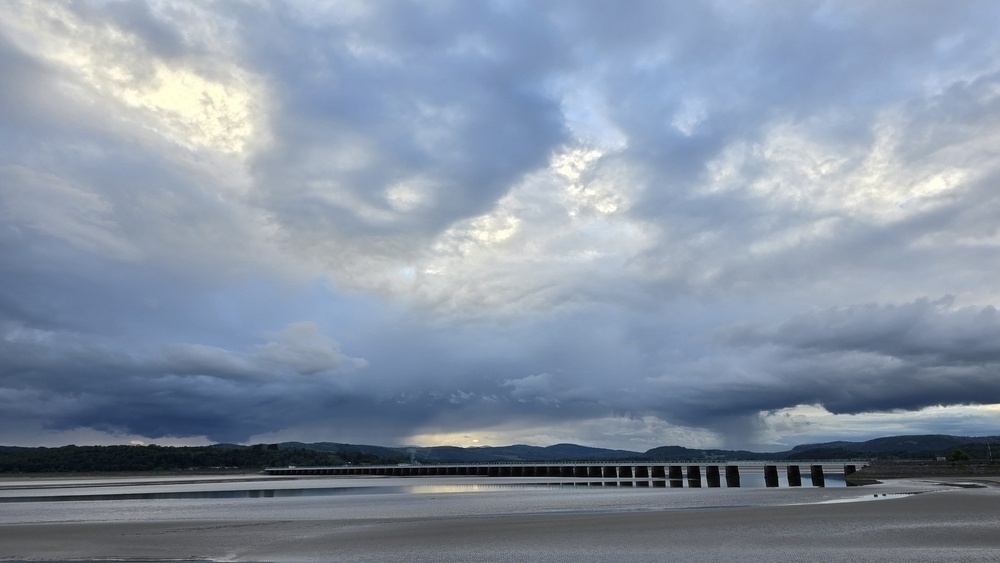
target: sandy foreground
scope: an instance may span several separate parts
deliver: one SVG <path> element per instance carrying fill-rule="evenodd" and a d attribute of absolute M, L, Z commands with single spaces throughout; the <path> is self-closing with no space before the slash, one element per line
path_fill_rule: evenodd
<path fill-rule="evenodd" d="M 871 496 L 873 501 L 723 507 L 522 513 L 449 515 L 315 519 L 236 519 L 0 524 L 0 559 L 15 560 L 80 561 L 84 560 L 347 561 L 599 561 L 652 560 L 685 561 L 942 561 L 1000 561 L 1000 487 L 964 488 L 903 481 L 888 487 L 854 489 L 851 497 Z M 885 492 L 909 489 L 920 494 L 874 499 Z M 804 502 L 815 502 L 815 494 L 802 490 Z"/>

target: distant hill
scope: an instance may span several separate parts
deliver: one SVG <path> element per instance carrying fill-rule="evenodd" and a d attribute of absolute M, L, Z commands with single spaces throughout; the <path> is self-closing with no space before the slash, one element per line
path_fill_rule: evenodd
<path fill-rule="evenodd" d="M 662 446 L 643 452 L 596 448 L 571 444 L 559 444 L 545 447 L 522 445 L 491 447 L 487 446 L 466 448 L 451 446 L 423 447 L 388 447 L 329 443 L 307 444 L 292 442 L 280 444 L 281 449 L 307 448 L 330 452 L 361 453 L 383 457 L 400 457 L 419 463 L 470 463 L 586 461 L 682 461 L 693 460 L 716 461 L 751 460 L 806 460 L 868 458 L 925 459 L 949 455 L 954 449 L 961 449 L 974 458 L 985 459 L 992 453 L 985 444 L 996 442 L 1000 458 L 1000 436 L 974 437 L 939 435 L 904 435 L 879 438 L 862 442 L 842 441 L 800 445 L 786 451 L 763 453 L 744 450 L 700 449 L 677 446 Z"/>
<path fill-rule="evenodd" d="M 366 453 L 388 457 L 393 453 L 404 456 L 419 463 L 461 463 L 586 461 L 618 460 L 623 461 L 680 461 L 693 460 L 716 461 L 751 460 L 807 460 L 864 458 L 929 459 L 950 454 L 954 449 L 961 449 L 974 458 L 986 459 L 993 453 L 986 445 L 991 442 L 996 443 L 1000 458 L 1000 436 L 975 437 L 940 435 L 902 435 L 885 437 L 861 442 L 842 441 L 800 445 L 786 451 L 765 453 L 743 450 L 699 449 L 680 446 L 662 446 L 643 452 L 596 448 L 571 444 L 561 444 L 545 447 L 522 445 L 464 448 L 451 446 L 382 448 L 375 446 L 359 446 L 324 444 L 331 451 L 340 451 L 333 446 L 355 448 Z M 294 443 L 295 447 L 311 448 L 315 445 Z"/>
<path fill-rule="evenodd" d="M 306 449 L 334 453 L 363 454 L 385 458 L 402 460 L 408 457 L 405 451 L 402 451 L 398 448 L 369 445 L 361 445 L 327 442 L 312 443 L 292 442 L 284 442 L 276 445 L 282 450 L 291 450 Z"/>
<path fill-rule="evenodd" d="M 940 435 L 887 436 L 862 442 L 841 441 L 801 445 L 784 452 L 762 453 L 740 450 L 696 449 L 679 446 L 662 446 L 643 452 L 588 447 L 572 444 L 558 444 L 545 447 L 522 445 L 465 448 L 449 446 L 429 447 L 393 447 L 326 442 L 312 443 L 290 442 L 249 446 L 230 444 L 192 447 L 138 446 L 66 446 L 57 448 L 0 446 L 0 473 L 158 471 L 239 469 L 256 470 L 268 466 L 368 465 L 413 462 L 425 464 L 450 463 L 611 461 L 639 461 L 662 462 L 696 460 L 701 461 L 772 460 L 875 459 L 926 460 L 949 455 L 958 448 L 975 460 L 993 459 L 994 448 L 1000 460 L 1000 436 L 975 437 Z"/>
<path fill-rule="evenodd" d="M 637 457 L 642 460 L 655 461 L 709 460 L 758 460 L 775 459 L 774 454 L 752 452 L 743 450 L 699 449 L 694 449 L 677 446 L 663 446 L 651 449 Z"/>
<path fill-rule="evenodd" d="M 974 458 L 983 459 L 991 457 L 992 447 L 987 447 L 991 443 L 1000 448 L 1000 436 L 975 437 L 943 435 L 905 435 L 878 438 L 862 442 L 852 442 L 842 441 L 800 445 L 787 452 L 783 452 L 787 459 L 826 459 L 855 457 L 862 458 L 927 459 L 939 456 L 946 456 L 956 449 L 961 449 Z"/>

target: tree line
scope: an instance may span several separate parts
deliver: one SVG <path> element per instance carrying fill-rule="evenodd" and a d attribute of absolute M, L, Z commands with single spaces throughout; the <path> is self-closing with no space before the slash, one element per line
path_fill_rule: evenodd
<path fill-rule="evenodd" d="M 275 444 L 250 446 L 211 446 L 173 447 L 153 445 L 143 446 L 67 446 L 51 448 L 0 447 L 0 473 L 77 473 L 155 471 L 210 470 L 228 469 L 257 470 L 270 466 L 297 466 L 366 465 L 402 462 L 404 458 L 390 458 L 357 451 L 319 451 L 302 448 L 284 449 Z"/>

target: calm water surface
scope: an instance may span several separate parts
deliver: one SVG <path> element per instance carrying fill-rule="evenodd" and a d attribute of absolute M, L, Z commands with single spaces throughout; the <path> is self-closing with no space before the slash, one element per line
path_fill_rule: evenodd
<path fill-rule="evenodd" d="M 507 479 L 499 484 L 496 478 L 457 477 L 407 478 L 314 478 L 235 481 L 166 479 L 96 480 L 0 480 L 0 523 L 157 521 L 168 520 L 378 519 L 562 512 L 602 512 L 667 510 L 697 508 L 810 503 L 871 497 L 868 488 L 844 488 L 842 480 L 827 479 L 827 488 L 802 487 L 676 488 L 610 486 L 606 483 L 572 480 L 557 482 L 542 478 Z"/>

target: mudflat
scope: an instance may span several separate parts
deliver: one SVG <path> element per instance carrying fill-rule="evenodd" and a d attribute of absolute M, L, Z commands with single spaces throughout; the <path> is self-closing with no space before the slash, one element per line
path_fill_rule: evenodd
<path fill-rule="evenodd" d="M 1000 489 L 945 487 L 916 494 L 880 499 L 875 488 L 870 501 L 801 504 L 627 511 L 477 514 L 467 516 L 382 518 L 309 520 L 191 520 L 120 522 L 61 522 L 0 525 L 0 560 L 103 560 L 336 561 L 610 561 L 639 560 L 716 561 L 776 560 L 793 561 L 1000 561 Z M 866 494 L 867 488 L 857 490 L 859 499 Z"/>

